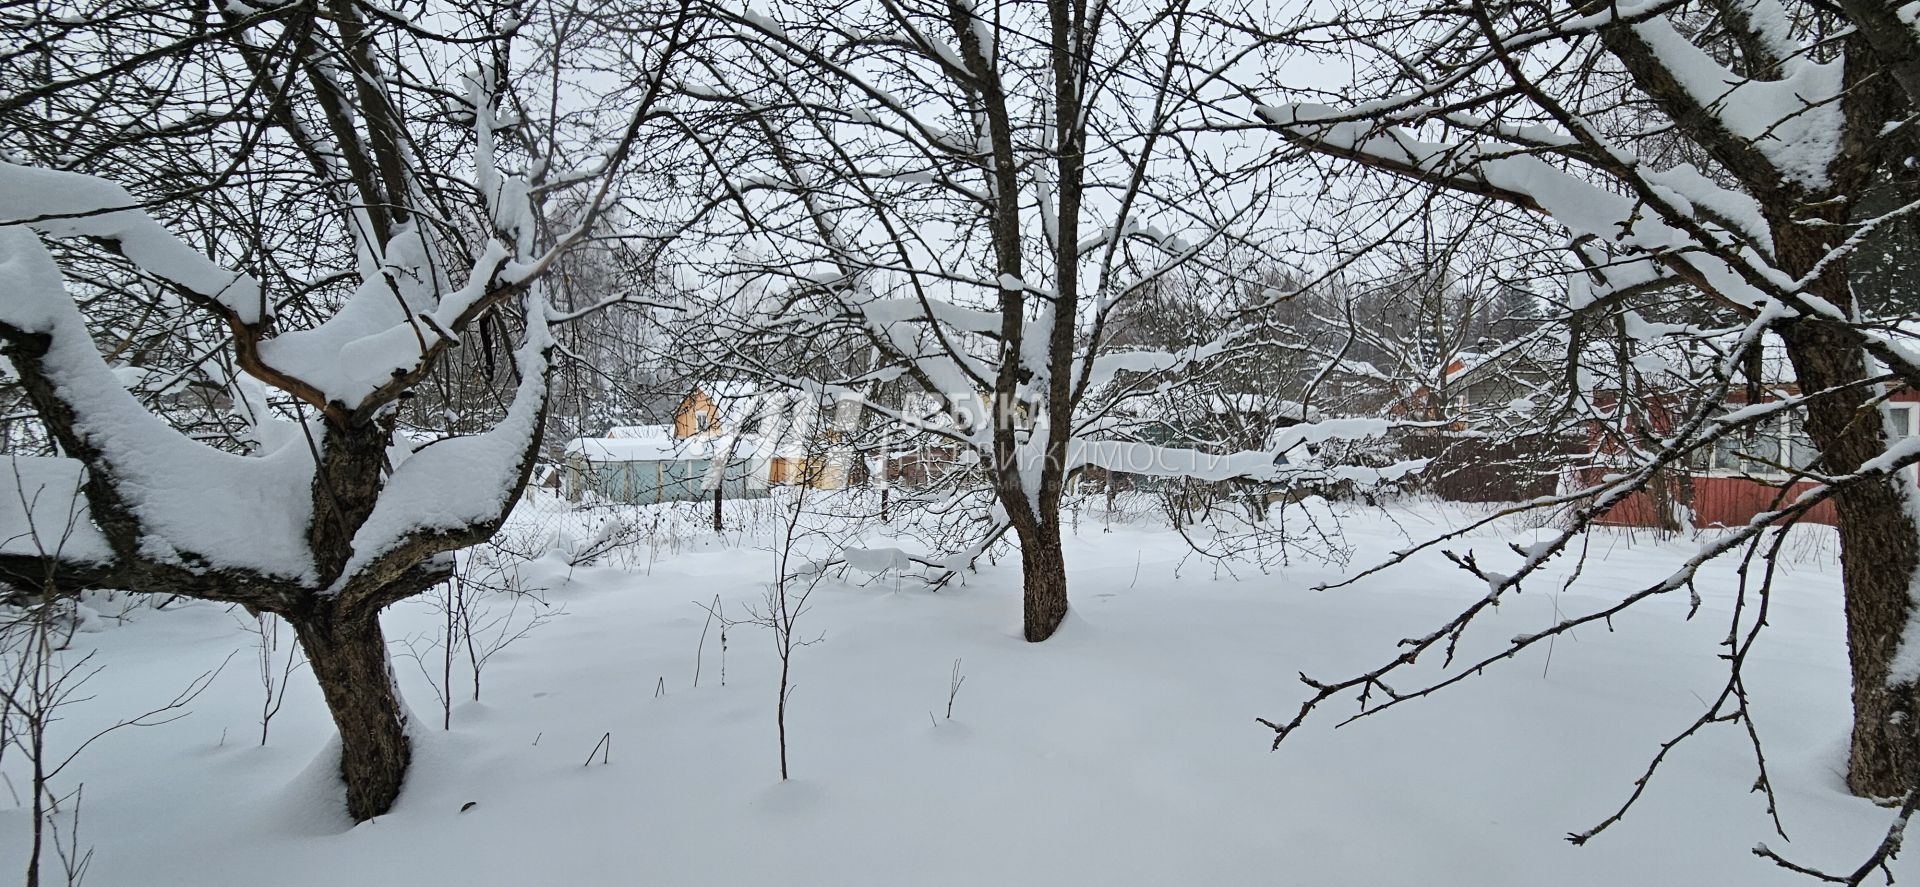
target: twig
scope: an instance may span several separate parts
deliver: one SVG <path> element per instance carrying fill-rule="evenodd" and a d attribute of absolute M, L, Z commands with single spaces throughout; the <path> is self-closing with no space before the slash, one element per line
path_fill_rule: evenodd
<path fill-rule="evenodd" d="M 602 765 L 607 764 L 610 753 L 611 735 L 610 731 L 603 735 L 590 752 L 588 757 L 583 763 L 583 767 L 590 765 L 595 753 L 600 753 L 602 757 Z"/>
<path fill-rule="evenodd" d="M 955 699 L 961 687 L 965 680 L 965 676 L 961 674 L 961 659 L 955 658 L 950 679 L 949 697 L 947 702 L 946 719 L 951 719 Z"/>

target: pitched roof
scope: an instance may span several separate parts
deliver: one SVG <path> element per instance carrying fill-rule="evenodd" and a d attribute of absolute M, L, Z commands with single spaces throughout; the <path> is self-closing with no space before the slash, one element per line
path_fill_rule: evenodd
<path fill-rule="evenodd" d="M 689 400 L 702 393 L 718 412 L 713 432 L 738 430 L 743 424 L 777 413 L 784 404 L 783 392 L 776 387 L 749 380 L 702 380 L 694 383 L 687 394 Z"/>
<path fill-rule="evenodd" d="M 826 396 L 809 397 L 805 392 L 774 384 L 751 381 L 705 380 L 694 383 L 687 398 L 703 392 L 719 413 L 711 433 L 754 433 L 786 436 L 796 431 L 804 432 L 819 427 L 823 421 L 831 420 L 833 399 Z"/>
<path fill-rule="evenodd" d="M 579 438 L 569 442 L 564 449 L 568 456 L 580 456 L 591 462 L 639 462 L 701 460 L 710 459 L 723 450 L 718 438 L 690 438 L 682 440 L 667 438 Z"/>
<path fill-rule="evenodd" d="M 1258 415 L 1270 415 L 1276 418 L 1296 422 L 1316 422 L 1324 418 L 1324 413 L 1318 408 L 1305 405 L 1297 401 L 1265 394 L 1242 392 L 1210 394 L 1207 399 L 1207 410 L 1217 415 L 1241 414 Z"/>
<path fill-rule="evenodd" d="M 566 455 L 583 457 L 587 462 L 646 462 L 711 460 L 725 458 L 730 461 L 776 458 L 799 458 L 807 453 L 797 442 L 785 437 L 741 434 L 722 434 L 682 438 L 576 438 L 564 447 Z"/>
<path fill-rule="evenodd" d="M 665 440 L 672 437 L 674 429 L 672 425 L 625 425 L 610 427 L 605 434 L 604 438 L 615 439 L 648 440 Z"/>

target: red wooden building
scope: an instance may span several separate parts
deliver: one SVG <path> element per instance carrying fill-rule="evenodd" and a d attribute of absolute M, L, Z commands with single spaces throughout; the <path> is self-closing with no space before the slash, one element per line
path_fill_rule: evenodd
<path fill-rule="evenodd" d="M 1809 466 L 1818 454 L 1800 427 L 1801 414 L 1791 411 L 1749 433 L 1730 435 L 1720 440 L 1711 452 L 1701 454 L 1689 465 L 1685 479 L 1674 482 L 1670 500 L 1691 510 L 1691 521 L 1695 529 L 1746 525 L 1757 514 L 1781 507 L 1816 485 L 1813 481 L 1794 481 L 1784 468 Z M 1891 441 L 1920 433 L 1920 392 L 1905 390 L 1892 394 L 1884 408 Z M 1598 523 L 1618 526 L 1659 527 L 1662 523 L 1655 498 L 1642 491 L 1624 500 L 1599 519 Z M 1830 525 L 1837 519 L 1831 501 L 1816 506 L 1801 520 Z M 1593 467 L 1580 472 L 1586 482 L 1593 485 L 1607 469 Z M 1595 431 L 1596 450 L 1604 450 Z"/>

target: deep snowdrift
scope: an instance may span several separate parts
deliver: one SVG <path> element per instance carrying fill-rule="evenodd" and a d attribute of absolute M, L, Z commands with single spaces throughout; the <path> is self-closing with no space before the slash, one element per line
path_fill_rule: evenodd
<path fill-rule="evenodd" d="M 1739 728 L 1722 726 L 1680 748 L 1628 820 L 1579 849 L 1562 839 L 1612 812 L 1659 743 L 1688 724 L 1715 690 L 1731 594 L 1730 568 L 1713 569 L 1700 615 L 1686 622 L 1686 599 L 1660 600 L 1604 632 L 1586 631 L 1434 698 L 1334 730 L 1332 718 L 1313 722 L 1276 754 L 1254 716 L 1287 717 L 1306 693 L 1295 674 L 1337 678 L 1391 656 L 1393 642 L 1440 621 L 1485 587 L 1434 556 L 1336 593 L 1307 590 L 1336 571 L 1309 563 L 1272 576 L 1241 568 L 1238 579 L 1190 557 L 1171 531 L 1087 521 L 1069 543 L 1074 611 L 1056 639 L 1034 646 L 1018 639 L 1017 558 L 936 593 L 856 572 L 820 584 L 798 629 L 822 640 L 797 652 L 789 724 L 794 780 L 779 782 L 773 718 L 777 662 L 769 632 L 742 625 L 730 631 L 722 686 L 717 630 L 707 637 L 699 688 L 691 686 L 705 612 L 693 602 L 721 595 L 731 613 L 762 595 L 775 559 L 765 540 L 687 542 L 625 570 L 536 562 L 523 575 L 565 613 L 502 652 L 486 669 L 484 702 L 458 704 L 448 733 L 414 660 L 395 659 L 415 715 L 416 765 L 395 811 L 356 828 L 345 821 L 326 748 L 332 730 L 309 675 L 299 673 L 266 748 L 257 747 L 260 691 L 247 635 L 232 614 L 212 604 L 177 605 L 77 639 L 76 652 L 100 648 L 97 698 L 70 711 L 62 741 L 161 702 L 236 649 L 243 649 L 185 720 L 115 733 L 88 750 L 65 779 L 86 784 L 82 841 L 97 848 L 89 885 L 712 885 L 1793 884 L 1808 883 L 1748 853 L 1761 840 L 1804 863 L 1851 869 L 1877 840 L 1890 813 L 1842 793 L 1848 683 L 1832 541 L 1815 528 L 1799 543 L 1748 673 L 1791 843 L 1772 834 Z M 1596 605 L 1600 595 L 1652 581 L 1693 546 L 1600 533 L 1583 581 L 1563 595 L 1544 582 L 1503 606 L 1477 636 L 1476 650 Z M 1350 514 L 1347 535 L 1360 565 L 1438 527 L 1438 511 Z M 18 879 L 29 820 L 24 809 L 0 809 L 0 883 Z M 437 631 L 438 615 L 409 602 L 386 616 L 395 643 Z M 949 721 L 944 715 L 954 659 L 966 676 Z M 1503 539 L 1476 540 L 1491 569 Z M 582 764 L 606 737 L 609 763 Z M 1920 879 L 1910 858 L 1895 870 Z"/>

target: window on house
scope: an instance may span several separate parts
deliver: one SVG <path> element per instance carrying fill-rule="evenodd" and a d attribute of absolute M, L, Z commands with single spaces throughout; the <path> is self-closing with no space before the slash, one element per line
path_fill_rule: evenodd
<path fill-rule="evenodd" d="M 711 413 L 707 411 L 703 410 L 696 412 L 695 417 L 697 429 L 702 432 L 708 431 L 710 426 L 711 418 Z"/>
<path fill-rule="evenodd" d="M 1818 459 L 1819 453 L 1811 439 L 1805 434 L 1800 414 L 1795 413 L 1785 425 L 1783 435 L 1785 463 L 1795 469 L 1806 469 L 1812 467 Z"/>
<path fill-rule="evenodd" d="M 1888 444 L 1891 445 L 1920 433 L 1920 406 L 1911 403 L 1886 404 L 1884 408 L 1888 426 Z M 1908 468 L 1911 478 L 1920 484 L 1920 464 Z"/>
<path fill-rule="evenodd" d="M 1817 459 L 1818 452 L 1804 432 L 1801 415 L 1796 411 L 1777 415 L 1726 436 L 1716 442 L 1711 461 L 1711 468 L 1718 471 L 1759 476 L 1782 477 L 1794 471 L 1810 468 Z"/>
<path fill-rule="evenodd" d="M 1915 434 L 1915 420 L 1916 406 L 1912 404 L 1889 404 L 1884 407 L 1887 418 L 1889 444 L 1893 443 Z"/>

